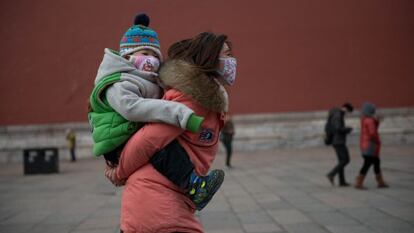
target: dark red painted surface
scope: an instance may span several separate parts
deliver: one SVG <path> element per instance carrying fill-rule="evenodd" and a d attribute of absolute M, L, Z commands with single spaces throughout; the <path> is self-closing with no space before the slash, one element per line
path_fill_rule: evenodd
<path fill-rule="evenodd" d="M 60 0 L 23 0 L 19 1 L 1 0 L 0 29 L 1 50 L 0 75 L 1 100 L 0 125 L 86 121 L 86 101 L 91 90 L 96 71 L 102 57 L 104 47 L 118 48 L 120 37 L 130 25 L 136 12 L 146 11 L 152 18 L 151 26 L 158 31 L 164 53 L 172 42 L 189 37 L 206 30 L 228 34 L 233 43 L 239 66 L 236 86 L 231 89 L 231 110 L 236 114 L 274 112 L 323 110 L 348 100 L 359 106 L 367 99 L 383 107 L 399 107 L 414 106 L 414 1 L 387 0 L 351 1 L 313 0 L 280 1 L 276 0 L 258 1 L 195 1 L 187 0 L 173 1 L 151 0 L 141 1 L 125 0 L 121 1 L 105 0 L 72 1 Z"/>

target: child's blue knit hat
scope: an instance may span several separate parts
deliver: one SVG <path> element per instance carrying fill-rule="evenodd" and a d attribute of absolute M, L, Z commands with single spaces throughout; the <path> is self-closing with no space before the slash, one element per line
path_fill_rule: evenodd
<path fill-rule="evenodd" d="M 157 34 L 154 30 L 148 27 L 150 22 L 149 17 L 145 14 L 138 14 L 135 18 L 133 26 L 128 29 L 122 38 L 120 42 L 120 55 L 125 56 L 140 50 L 144 49 L 148 49 L 153 50 L 159 57 L 162 62 L 162 56 L 160 50 L 160 45 Z"/>

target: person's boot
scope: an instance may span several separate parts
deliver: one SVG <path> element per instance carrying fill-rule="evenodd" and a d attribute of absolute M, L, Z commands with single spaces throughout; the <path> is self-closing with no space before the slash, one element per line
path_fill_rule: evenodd
<path fill-rule="evenodd" d="M 360 189 L 362 190 L 366 189 L 363 185 L 363 183 L 365 176 L 360 174 L 360 176 L 359 174 L 356 178 L 356 181 L 354 186 L 356 189 Z"/>
<path fill-rule="evenodd" d="M 376 178 L 378 185 L 377 187 L 380 188 L 387 188 L 390 186 L 384 182 L 383 178 L 382 174 L 378 174 L 377 173 Z"/>
<path fill-rule="evenodd" d="M 335 185 L 334 182 L 334 177 L 328 174 L 329 175 L 326 175 L 327 178 L 331 185 L 334 186 Z"/>
<path fill-rule="evenodd" d="M 339 177 L 338 175 L 339 181 L 339 186 L 342 187 L 348 187 L 351 185 L 345 181 L 345 176 L 343 172 L 339 172 Z"/>
<path fill-rule="evenodd" d="M 193 171 L 190 177 L 188 189 L 187 194 L 192 201 L 195 205 L 196 209 L 200 211 L 208 204 L 214 195 L 218 190 L 223 182 L 225 174 L 223 170 L 216 169 L 211 171 L 205 176 L 199 176 Z"/>
<path fill-rule="evenodd" d="M 231 161 L 226 161 L 226 167 L 230 169 L 232 168 L 232 166 L 230 162 Z"/>
<path fill-rule="evenodd" d="M 338 185 L 341 187 L 348 187 L 351 185 L 345 181 L 343 182 L 342 182 Z"/>

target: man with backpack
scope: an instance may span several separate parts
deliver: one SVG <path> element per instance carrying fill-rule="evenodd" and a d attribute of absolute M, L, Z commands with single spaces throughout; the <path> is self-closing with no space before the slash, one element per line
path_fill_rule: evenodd
<path fill-rule="evenodd" d="M 334 178 L 338 173 L 339 179 L 339 186 L 344 187 L 350 186 L 345 179 L 345 174 L 344 170 L 346 165 L 350 162 L 349 152 L 346 143 L 346 138 L 348 134 L 352 131 L 352 127 L 346 127 L 344 119 L 346 113 L 352 113 L 354 107 L 349 103 L 344 103 L 341 108 L 335 107 L 330 110 L 327 122 L 325 126 L 325 133 L 326 135 L 325 140 L 325 144 L 333 146 L 335 150 L 338 160 L 338 164 L 326 175 L 331 184 L 334 185 Z"/>

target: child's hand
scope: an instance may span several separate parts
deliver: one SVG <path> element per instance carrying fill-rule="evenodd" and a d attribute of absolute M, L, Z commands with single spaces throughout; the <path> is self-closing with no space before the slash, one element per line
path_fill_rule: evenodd
<path fill-rule="evenodd" d="M 105 169 L 105 175 L 108 180 L 113 184 L 118 187 L 121 186 L 125 185 L 126 180 L 119 180 L 117 176 L 116 175 L 116 167 L 111 167 L 107 166 Z"/>

